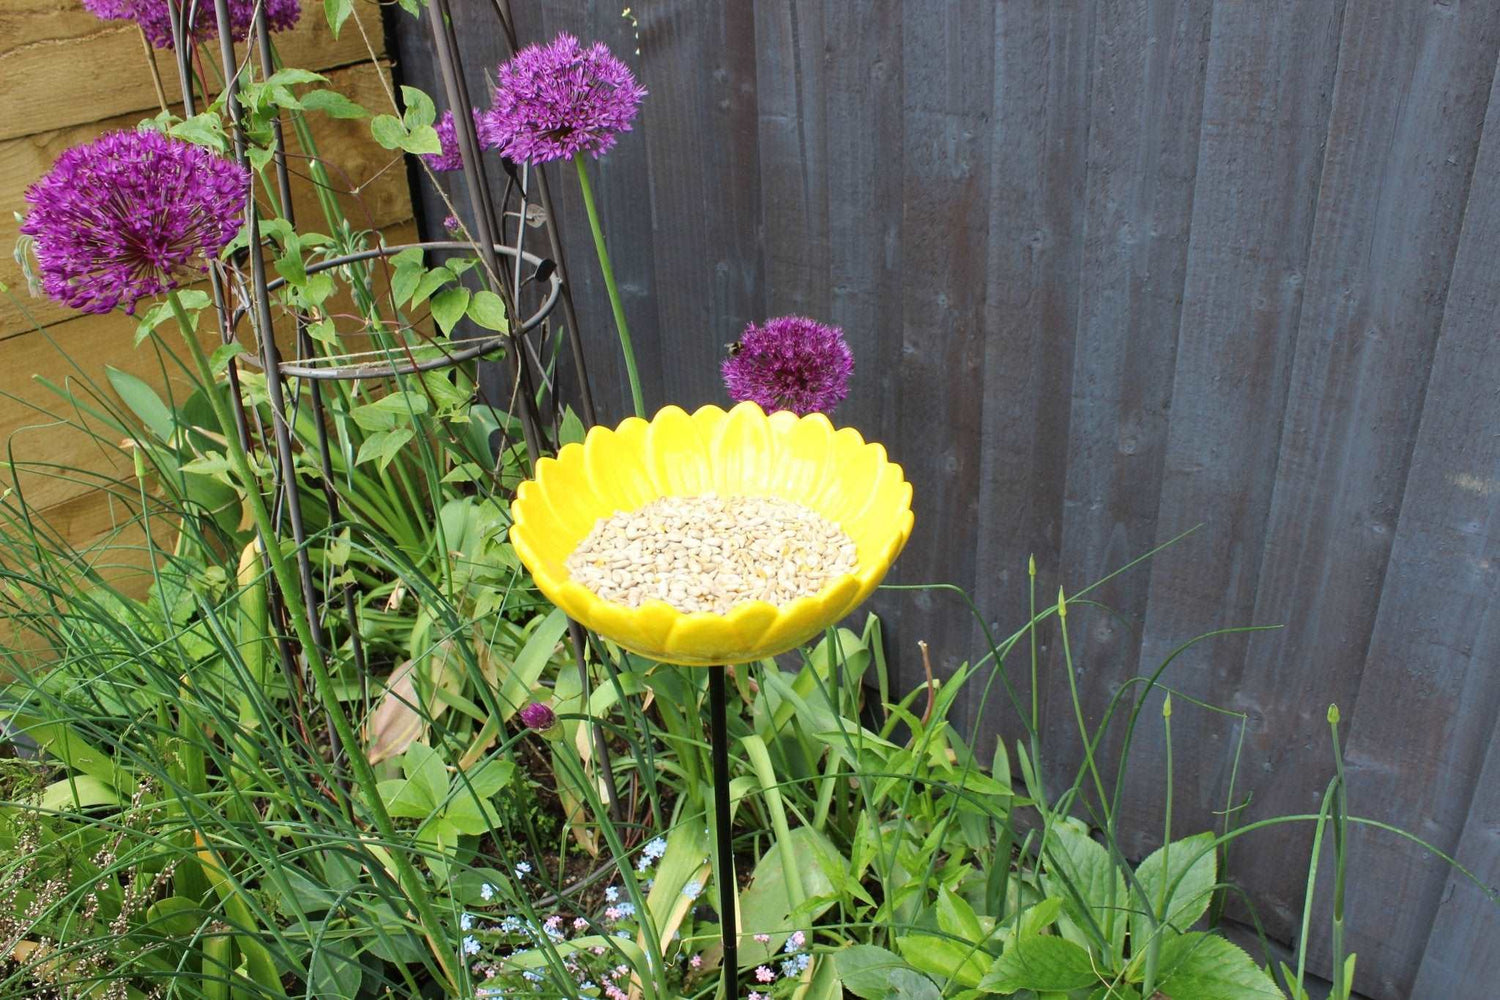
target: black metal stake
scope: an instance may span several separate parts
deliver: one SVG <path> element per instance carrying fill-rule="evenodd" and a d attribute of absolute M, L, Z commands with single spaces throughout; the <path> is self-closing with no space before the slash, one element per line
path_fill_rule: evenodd
<path fill-rule="evenodd" d="M 429 21 L 433 34 L 434 48 L 449 107 L 454 110 L 455 135 L 482 256 L 489 285 L 504 300 L 510 299 L 495 247 L 503 231 L 491 201 L 474 124 L 468 109 L 472 109 L 462 68 L 459 48 L 447 0 L 430 0 Z M 519 413 L 530 467 L 535 470 L 542 439 L 535 391 L 524 345 L 524 331 L 511 328 L 511 354 L 520 395 Z M 612 814 L 618 815 L 619 807 L 608 746 L 601 726 L 590 724 L 599 766 L 607 779 Z M 575 630 L 573 637 L 585 706 L 589 697 L 590 683 L 579 630 Z M 523 188 L 514 262 L 517 276 L 523 265 L 522 243 L 528 194 Z M 520 316 L 515 302 L 507 301 L 512 316 Z"/>
<path fill-rule="evenodd" d="M 736 890 L 733 862 L 728 751 L 726 680 L 727 666 L 710 667 L 710 717 L 717 860 L 720 902 L 720 928 L 723 956 L 721 965 L 724 1000 L 735 1000 L 738 990 L 737 923 L 735 910 Z"/>
<path fill-rule="evenodd" d="M 340 501 L 336 486 L 337 482 L 332 465 L 327 416 L 319 382 L 311 381 L 309 388 L 318 442 L 323 493 L 330 521 L 336 524 L 340 519 Z M 368 677 L 353 586 L 345 582 L 340 589 L 346 619 L 354 669 L 363 693 L 362 707 L 367 713 L 369 706 Z M 274 163 L 282 214 L 290 225 L 296 226 L 285 140 L 280 115 L 272 119 Z M 263 77 L 268 78 L 275 72 L 265 8 L 262 4 L 256 10 L 254 18 L 254 34 Z M 306 317 L 299 311 L 295 316 L 298 350 L 305 357 L 313 357 L 313 342 L 308 332 Z M 319 615 L 320 610 L 310 607 L 309 615 Z"/>

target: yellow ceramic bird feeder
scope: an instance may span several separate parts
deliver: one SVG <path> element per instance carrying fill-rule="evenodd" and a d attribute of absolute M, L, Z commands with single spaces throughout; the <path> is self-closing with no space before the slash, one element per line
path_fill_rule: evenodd
<path fill-rule="evenodd" d="M 711 404 L 690 414 L 675 406 L 664 407 L 650 421 L 631 417 L 613 429 L 593 427 L 584 439 L 537 463 L 534 478 L 521 484 L 512 506 L 511 544 L 544 595 L 582 625 L 634 653 L 665 663 L 711 667 L 710 690 L 725 975 L 736 972 L 733 886 L 729 834 L 724 666 L 757 661 L 798 647 L 850 613 L 874 591 L 909 538 L 913 523 L 911 486 L 880 444 L 868 442 L 853 428 L 836 429 L 824 414 L 766 413 L 754 402 L 742 402 L 727 411 Z M 819 589 L 780 606 L 761 600 L 746 600 L 721 613 L 682 610 L 663 600 L 647 600 L 636 607 L 606 599 L 576 579 L 567 561 L 601 521 L 669 497 L 767 497 L 799 505 L 841 529 L 855 548 L 852 570 L 827 579 Z"/>

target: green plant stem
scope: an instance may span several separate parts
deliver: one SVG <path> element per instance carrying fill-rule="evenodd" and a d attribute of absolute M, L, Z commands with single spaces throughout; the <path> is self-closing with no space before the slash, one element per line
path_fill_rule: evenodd
<path fill-rule="evenodd" d="M 628 378 L 635 415 L 644 418 L 646 414 L 639 376 L 623 307 L 604 240 L 586 164 L 582 153 L 575 153 L 574 158 L 583 199 L 603 277 L 610 300 Z"/>
<path fill-rule="evenodd" d="M 351 770 L 381 837 L 395 849 L 402 842 L 378 792 L 376 777 L 339 699 L 321 648 L 314 642 L 308 612 L 302 598 L 301 584 L 280 546 L 256 476 L 234 430 L 235 424 L 218 389 L 212 368 L 197 337 L 193 324 L 175 291 L 168 294 L 171 307 L 205 386 L 205 391 L 225 439 L 230 460 L 243 485 L 255 524 L 266 543 L 266 552 L 285 607 L 314 678 L 317 691 L 342 745 L 347 748 Z M 456 983 L 442 940 L 441 927 L 424 883 L 402 850 L 394 849 L 388 852 L 399 880 L 417 914 L 436 962 L 451 985 Z"/>
<path fill-rule="evenodd" d="M 1332 732 L 1336 777 L 1336 799 L 1333 812 L 1334 856 L 1335 862 L 1333 908 L 1331 921 L 1332 985 L 1331 997 L 1335 1000 L 1346 1000 L 1352 989 L 1352 984 L 1346 981 L 1344 930 L 1344 906 L 1347 844 L 1347 788 L 1338 730 L 1338 717 L 1336 708 L 1330 708 L 1329 721 Z"/>
<path fill-rule="evenodd" d="M 1152 934 L 1147 949 L 1143 978 L 1142 996 L 1149 997 L 1154 996 L 1163 938 L 1162 925 L 1166 922 L 1168 901 L 1175 887 L 1171 878 L 1170 851 L 1172 836 L 1173 790 L 1174 781 L 1171 730 L 1171 697 L 1169 693 L 1163 708 L 1163 718 L 1165 734 L 1165 762 L 1166 792 L 1162 864 L 1163 876 L 1159 911 L 1155 909 L 1151 901 L 1145 901 L 1151 914 Z"/>
<path fill-rule="evenodd" d="M 805 896 L 795 846 L 791 839 L 791 834 L 777 780 L 766 744 L 758 734 L 750 734 L 741 739 L 741 746 L 751 763 L 765 799 L 780 852 L 789 904 L 794 914 L 804 901 Z"/>
<path fill-rule="evenodd" d="M 1084 748 L 1087 768 L 1093 779 L 1103 814 L 1107 824 L 1112 812 L 1109 798 L 1106 794 L 1093 752 L 1093 747 L 1084 717 L 1073 664 L 1066 617 L 1067 602 L 1063 591 L 1059 588 L 1057 604 L 1058 626 L 1063 648 L 1065 662 L 1064 666 L 1068 679 L 1075 720 Z M 1039 777 L 1040 775 L 1040 759 L 1033 759 Z"/>
<path fill-rule="evenodd" d="M 1312 922 L 1312 911 L 1315 895 L 1318 869 L 1324 835 L 1338 779 L 1334 777 L 1327 786 L 1315 827 L 1306 882 L 1300 935 L 1297 950 L 1297 964 L 1293 989 L 1293 1000 L 1306 1000 L 1307 994 L 1305 987 L 1308 943 Z"/>

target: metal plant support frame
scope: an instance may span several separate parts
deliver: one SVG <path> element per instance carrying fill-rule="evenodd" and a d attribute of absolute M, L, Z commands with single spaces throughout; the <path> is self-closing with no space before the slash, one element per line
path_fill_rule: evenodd
<path fill-rule="evenodd" d="M 210 285 L 223 343 L 232 343 L 241 321 L 249 315 L 257 353 L 241 359 L 263 370 L 271 420 L 270 436 L 259 425 L 259 411 L 245 407 L 236 363 L 228 366 L 229 395 L 237 434 L 248 451 L 258 439 L 274 447 L 271 508 L 278 533 L 286 529 L 295 543 L 299 583 L 316 645 L 331 653 L 310 562 L 290 430 L 302 394 L 286 392 L 287 379 L 305 380 L 315 423 L 324 500 L 334 523 L 340 518 L 322 385 L 326 382 L 391 378 L 454 366 L 506 347 L 511 363 L 528 463 L 534 468 L 544 444 L 527 333 L 539 327 L 561 302 L 584 426 L 595 426 L 597 418 L 548 183 L 542 171 L 521 164 L 514 245 L 505 242 L 503 220 L 512 213 L 498 213 L 490 195 L 448 0 L 429 0 L 427 13 L 447 106 L 451 109 L 473 224 L 474 241 L 440 240 L 380 246 L 319 261 L 307 267 L 309 274 L 390 256 L 405 249 L 476 251 L 483 282 L 502 300 L 508 316 L 517 317 L 528 264 L 535 279 L 544 260 L 524 248 L 532 183 L 541 209 L 554 269 L 544 279 L 547 291 L 535 312 L 503 334 L 441 345 L 436 357 L 416 358 L 421 346 L 334 357 L 318 355 L 302 314 L 295 315 L 298 359 L 282 360 L 273 337 L 270 293 L 286 283 L 267 277 L 258 209 L 252 196 L 246 206 L 249 277 L 218 264 L 210 270 Z M 723 997 L 737 996 L 737 928 L 729 804 L 725 667 L 717 667 L 709 676 L 721 938 L 724 948 Z M 228 0 L 168 0 L 185 115 L 195 114 L 191 60 L 196 43 L 186 29 L 198 3 L 213 2 L 236 160 L 248 169 L 249 164 Z M 286 146 L 279 115 L 273 122 L 273 163 L 278 197 L 287 222 L 294 224 Z M 352 661 L 363 684 L 368 680 L 354 592 L 346 583 L 338 595 L 347 623 Z M 306 683 L 286 629 L 278 627 L 278 653 L 301 719 Z M 268 77 L 275 70 L 264 3 L 255 8 L 249 36 L 261 74 Z M 620 807 L 602 725 L 591 724 L 595 756 L 604 775 L 610 813 L 618 819 Z M 590 688 L 587 651 L 595 639 L 570 618 L 569 632 L 586 705 Z M 286 612 L 266 558 L 268 538 L 259 541 L 272 613 L 281 622 Z M 508 0 L 491 0 L 512 52 L 520 49 Z M 339 747 L 330 728 L 334 761 L 361 748 Z M 230 287 L 237 287 L 244 302 L 230 309 Z"/>
<path fill-rule="evenodd" d="M 475 241 L 439 240 L 376 247 L 318 261 L 307 268 L 310 274 L 384 257 L 414 246 L 426 250 L 473 250 L 481 257 L 484 283 L 501 298 L 509 316 L 515 316 L 528 266 L 534 278 L 544 260 L 523 247 L 531 202 L 525 179 L 533 176 L 540 192 L 554 268 L 544 279 L 546 290 L 538 309 L 506 333 L 447 345 L 436 357 L 415 358 L 421 347 L 338 357 L 319 356 L 308 333 L 306 316 L 296 315 L 297 359 L 282 360 L 272 335 L 270 292 L 285 285 L 285 279 L 268 277 L 263 256 L 259 214 L 253 197 L 246 206 L 249 275 L 219 264 L 210 269 L 209 280 L 223 343 L 234 342 L 241 321 L 249 315 L 256 352 L 241 359 L 264 371 L 272 427 L 259 427 L 259 412 L 245 406 L 236 364 L 227 366 L 231 407 L 240 441 L 249 451 L 260 440 L 275 448 L 271 504 L 279 530 L 287 530 L 296 546 L 299 578 L 315 641 L 326 648 L 327 638 L 306 547 L 307 535 L 293 461 L 290 427 L 301 393 L 287 394 L 287 379 L 306 380 L 316 428 L 324 494 L 332 519 L 339 518 L 322 382 L 380 379 L 451 367 L 507 347 L 518 391 L 518 417 L 533 465 L 541 452 L 541 422 L 525 334 L 539 327 L 562 301 L 585 425 L 593 426 L 595 411 L 558 239 L 542 174 L 526 172 L 516 188 L 519 202 L 514 246 L 504 242 L 503 226 L 491 200 L 469 113 L 454 115 L 461 126 L 463 171 L 474 212 Z M 197 112 L 191 63 L 197 42 L 187 30 L 200 3 L 213 3 L 219 39 L 217 59 L 222 70 L 237 162 L 248 168 L 247 146 L 238 94 L 241 69 L 235 57 L 227 0 L 169 0 L 176 65 L 186 116 Z M 429 14 L 440 50 L 449 53 L 444 81 L 448 106 L 467 111 L 471 106 L 462 83 L 446 3 L 436 3 Z M 287 221 L 294 223 L 285 139 L 279 117 L 273 124 L 273 159 L 277 194 Z M 275 69 L 264 5 L 256 7 L 248 36 L 261 74 L 269 76 Z M 348 625 L 352 660 L 360 677 L 366 681 L 366 662 L 353 593 L 346 585 L 339 597 Z M 278 629 L 278 654 L 300 714 L 306 682 L 285 629 Z M 281 621 L 285 612 L 266 558 L 266 538 L 259 541 L 273 614 Z M 572 622 L 576 664 L 588 690 L 585 636 Z M 610 774 L 609 756 L 601 728 L 594 729 L 597 761 Z M 231 291 L 237 287 L 244 301 L 231 307 Z M 609 781 L 611 809 L 619 807 Z M 347 748 L 333 747 L 335 759 Z"/>

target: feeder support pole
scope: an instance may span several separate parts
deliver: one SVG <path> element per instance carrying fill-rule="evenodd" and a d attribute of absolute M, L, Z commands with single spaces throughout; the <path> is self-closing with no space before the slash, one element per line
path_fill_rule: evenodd
<path fill-rule="evenodd" d="M 714 785 L 715 835 L 717 858 L 717 876 L 720 900 L 720 926 L 723 957 L 721 967 L 724 1000 L 736 1000 L 738 993 L 738 958 L 737 953 L 738 931 L 736 916 L 736 882 L 734 876 L 730 801 L 726 693 L 727 666 L 710 667 L 710 704 L 711 750 Z"/>

